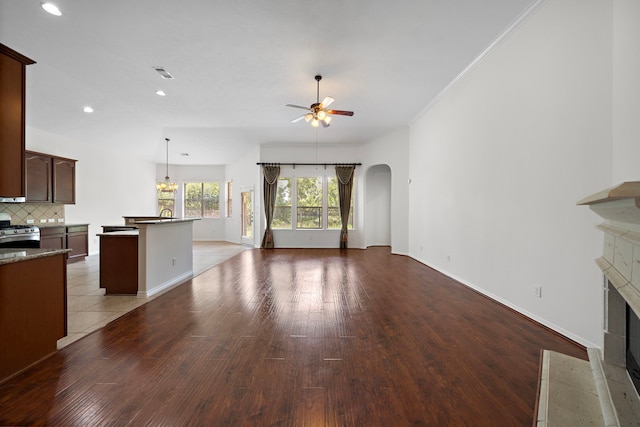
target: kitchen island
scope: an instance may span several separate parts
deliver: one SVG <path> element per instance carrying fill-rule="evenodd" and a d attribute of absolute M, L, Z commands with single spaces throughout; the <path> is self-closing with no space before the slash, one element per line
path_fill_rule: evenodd
<path fill-rule="evenodd" d="M 67 335 L 67 272 L 66 267 L 67 249 L 0 249 L 0 381 L 10 377 L 57 350 L 57 341 Z"/>
<path fill-rule="evenodd" d="M 194 218 L 184 219 L 158 219 L 135 222 L 137 229 L 97 234 L 100 238 L 100 286 L 105 288 L 107 294 L 134 294 L 141 297 L 148 297 L 168 289 L 193 277 L 193 254 L 192 243 Z"/>

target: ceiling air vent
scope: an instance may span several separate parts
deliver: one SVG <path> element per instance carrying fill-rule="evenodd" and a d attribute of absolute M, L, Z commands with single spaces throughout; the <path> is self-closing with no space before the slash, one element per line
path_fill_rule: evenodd
<path fill-rule="evenodd" d="M 174 79 L 174 78 L 164 67 L 158 66 L 154 66 L 153 69 L 154 69 L 160 74 L 163 79 Z"/>

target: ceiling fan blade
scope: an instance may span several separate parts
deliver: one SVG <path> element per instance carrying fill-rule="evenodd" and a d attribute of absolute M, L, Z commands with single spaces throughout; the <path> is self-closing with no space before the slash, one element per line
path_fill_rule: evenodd
<path fill-rule="evenodd" d="M 295 123 L 300 121 L 304 119 L 305 117 L 305 115 L 303 115 L 297 118 L 292 120 L 291 123 Z"/>
<path fill-rule="evenodd" d="M 325 108 L 335 101 L 332 97 L 326 96 L 320 104 L 321 109 L 322 108 Z"/>
<path fill-rule="evenodd" d="M 305 107 L 297 105 L 290 104 L 286 104 L 287 108 L 288 107 L 298 108 L 308 110 L 310 109 L 307 107 Z"/>
<path fill-rule="evenodd" d="M 336 115 L 353 116 L 354 114 L 354 112 L 353 111 L 335 110 L 326 110 L 326 113 L 329 114 Z"/>

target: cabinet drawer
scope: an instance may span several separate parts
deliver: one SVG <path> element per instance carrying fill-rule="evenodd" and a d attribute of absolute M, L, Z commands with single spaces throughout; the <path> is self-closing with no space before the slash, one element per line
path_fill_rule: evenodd
<path fill-rule="evenodd" d="M 68 226 L 66 229 L 68 234 L 73 233 L 88 233 L 88 226 L 86 225 L 79 225 L 75 226 Z"/>
<path fill-rule="evenodd" d="M 66 227 L 62 226 L 58 226 L 60 227 L 41 227 L 40 229 L 40 233 L 41 237 L 53 236 L 58 235 L 62 235 L 66 234 Z"/>

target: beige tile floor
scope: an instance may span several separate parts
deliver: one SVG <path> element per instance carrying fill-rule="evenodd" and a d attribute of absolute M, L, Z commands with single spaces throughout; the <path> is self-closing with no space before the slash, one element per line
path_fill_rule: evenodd
<path fill-rule="evenodd" d="M 90 255 L 83 261 L 69 264 L 67 270 L 67 309 L 68 333 L 66 337 L 58 341 L 58 349 L 72 343 L 158 296 L 158 294 L 148 298 L 133 296 L 111 295 L 105 295 L 105 290 L 99 287 L 99 255 Z M 193 263 L 194 277 L 223 261 L 250 247 L 224 242 L 193 242 Z"/>

